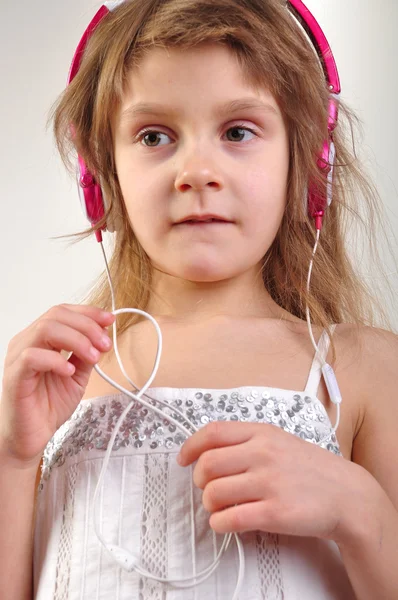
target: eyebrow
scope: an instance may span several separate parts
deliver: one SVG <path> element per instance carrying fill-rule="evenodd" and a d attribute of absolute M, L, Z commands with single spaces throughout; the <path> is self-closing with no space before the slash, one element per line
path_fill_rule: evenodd
<path fill-rule="evenodd" d="M 225 116 L 226 113 L 231 114 L 242 111 L 255 109 L 275 115 L 279 116 L 279 112 L 275 107 L 270 104 L 254 98 L 244 98 L 231 101 L 217 106 L 213 113 L 218 117 Z M 175 117 L 180 114 L 180 110 L 171 108 L 167 109 L 163 104 L 141 102 L 126 108 L 121 114 L 120 120 L 123 121 L 136 118 L 141 115 L 171 116 Z"/>

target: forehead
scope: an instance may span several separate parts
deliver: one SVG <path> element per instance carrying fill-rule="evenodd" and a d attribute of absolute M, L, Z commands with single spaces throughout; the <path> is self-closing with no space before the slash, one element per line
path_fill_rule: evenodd
<path fill-rule="evenodd" d="M 265 84 L 260 86 L 250 82 L 248 74 L 244 72 L 235 54 L 224 45 L 207 43 L 190 49 L 170 48 L 150 48 L 141 58 L 138 64 L 129 69 L 119 110 L 119 117 L 132 117 L 142 114 L 150 114 L 155 104 L 159 112 L 162 106 L 170 105 L 180 114 L 188 109 L 187 103 L 195 110 L 212 104 L 219 107 L 230 103 L 232 108 L 244 108 L 244 104 L 240 107 L 234 103 L 239 99 L 252 100 L 253 109 L 255 102 L 276 116 L 282 115 L 275 99 Z"/>

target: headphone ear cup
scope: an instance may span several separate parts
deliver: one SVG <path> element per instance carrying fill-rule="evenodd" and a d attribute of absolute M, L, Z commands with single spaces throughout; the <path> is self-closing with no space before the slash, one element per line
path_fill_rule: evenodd
<path fill-rule="evenodd" d="M 335 147 L 332 137 L 330 140 L 324 142 L 323 154 L 318 157 L 318 166 L 321 172 L 324 176 L 325 182 L 324 190 L 320 191 L 316 185 L 312 183 L 308 191 L 308 204 L 307 208 L 310 218 L 317 218 L 321 213 L 323 214 L 331 204 L 333 195 L 333 172 L 336 153 Z"/>
<path fill-rule="evenodd" d="M 313 183 L 308 190 L 308 214 L 311 219 L 314 219 L 320 212 L 325 212 L 326 206 L 326 200 L 321 196 L 319 190 Z"/>
<path fill-rule="evenodd" d="M 82 158 L 78 156 L 77 179 L 79 195 L 83 212 L 85 216 L 92 226 L 95 226 L 98 221 L 102 219 L 105 213 L 101 187 L 96 182 L 93 176 L 86 166 Z M 103 225 L 102 230 L 106 230 L 106 225 Z"/>

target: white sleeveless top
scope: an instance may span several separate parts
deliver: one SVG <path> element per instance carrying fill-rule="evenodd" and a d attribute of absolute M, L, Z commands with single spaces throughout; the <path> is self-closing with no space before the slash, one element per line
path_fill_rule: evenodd
<path fill-rule="evenodd" d="M 191 589 L 178 589 L 123 571 L 108 555 L 94 533 L 92 499 L 109 439 L 119 416 L 131 400 L 125 394 L 113 394 L 81 402 L 72 417 L 56 433 L 46 448 L 41 481 L 39 488 L 34 543 L 34 599 L 42 600 L 231 600 L 235 589 L 239 564 L 236 545 L 233 539 L 216 572 L 203 583 Z M 140 564 L 151 573 L 167 578 L 192 576 L 212 563 L 224 538 L 211 530 L 208 524 L 209 516 L 201 504 L 202 491 L 192 484 L 192 466 L 180 468 L 175 459 L 180 447 L 186 438 L 173 424 L 135 403 L 126 418 L 116 439 L 105 476 L 103 489 L 98 498 L 98 512 L 104 537 L 109 544 L 116 544 L 140 557 Z M 239 600 L 356 600 L 337 545 L 328 540 L 271 534 L 257 531 L 241 534 L 245 553 L 245 576 Z M 274 388 L 251 386 L 223 390 L 162 388 L 149 388 L 146 395 L 154 406 L 158 398 L 170 404 L 169 414 L 173 417 L 173 406 L 186 414 L 186 421 L 200 427 L 214 420 L 235 420 L 274 424 L 312 443 L 317 443 L 330 433 L 332 426 L 324 407 L 316 396 L 321 374 L 321 363 L 315 355 L 305 390 L 301 392 Z M 342 457 L 336 437 L 332 435 L 323 448 Z M 327 355 L 329 340 L 324 331 L 319 344 L 322 359 Z"/>

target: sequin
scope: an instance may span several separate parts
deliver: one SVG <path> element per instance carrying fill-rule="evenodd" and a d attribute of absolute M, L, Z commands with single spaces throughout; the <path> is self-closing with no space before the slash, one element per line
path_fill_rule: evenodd
<path fill-rule="evenodd" d="M 177 433 L 175 437 L 175 440 L 176 444 L 181 445 L 182 445 L 187 438 L 181 433 Z"/>
<path fill-rule="evenodd" d="M 132 451 L 157 452 L 174 451 L 185 442 L 187 436 L 168 420 L 173 418 L 184 425 L 187 430 L 193 432 L 192 425 L 198 428 L 203 427 L 213 421 L 256 422 L 272 424 L 311 443 L 319 443 L 321 447 L 341 456 L 336 437 L 331 431 L 331 426 L 325 408 L 319 401 L 310 397 L 288 392 L 279 397 L 272 395 L 267 391 L 261 391 L 239 387 L 239 391 L 224 392 L 219 395 L 205 391 L 179 390 L 179 397 L 168 401 L 168 406 L 162 407 L 155 398 L 146 398 L 151 405 L 162 409 L 165 414 L 163 418 L 134 401 L 116 437 L 113 451 L 121 453 L 131 447 Z M 43 481 L 49 478 L 52 468 L 64 465 L 69 460 L 83 452 L 97 452 L 102 456 L 107 448 L 116 423 L 130 400 L 121 394 L 118 400 L 102 398 L 80 403 L 74 414 L 56 433 L 45 449 L 43 465 Z M 182 415 L 175 413 L 172 407 L 178 407 Z"/>

